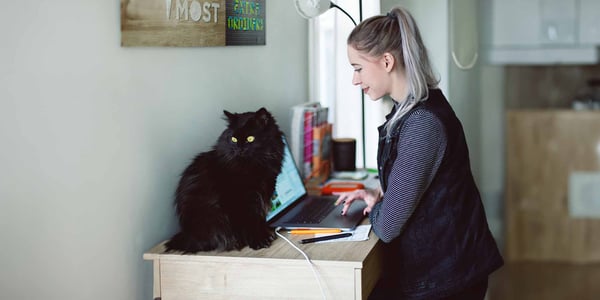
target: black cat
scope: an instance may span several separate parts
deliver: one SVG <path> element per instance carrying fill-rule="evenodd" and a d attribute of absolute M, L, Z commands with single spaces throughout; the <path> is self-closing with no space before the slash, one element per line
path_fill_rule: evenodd
<path fill-rule="evenodd" d="M 272 115 L 264 107 L 255 112 L 237 113 L 224 112 L 224 119 L 228 121 L 228 125 L 218 139 L 212 150 L 199 154 L 182 174 L 176 191 L 175 200 L 176 211 L 179 218 L 180 232 L 174 235 L 166 244 L 167 251 L 180 251 L 186 253 L 215 250 L 224 251 L 239 249 L 249 246 L 253 249 L 268 248 L 275 237 L 274 232 L 266 222 L 266 215 L 271 207 L 271 198 L 274 192 L 276 178 L 280 171 L 283 158 L 284 145 L 281 131 Z"/>

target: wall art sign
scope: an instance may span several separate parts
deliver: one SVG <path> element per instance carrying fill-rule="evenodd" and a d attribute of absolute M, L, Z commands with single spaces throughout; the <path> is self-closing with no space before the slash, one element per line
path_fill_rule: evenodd
<path fill-rule="evenodd" d="M 206 1 L 198 0 L 121 0 L 121 46 L 162 46 L 185 47 L 197 47 L 243 45 L 265 45 L 266 20 L 265 15 L 265 0 L 210 0 Z"/>

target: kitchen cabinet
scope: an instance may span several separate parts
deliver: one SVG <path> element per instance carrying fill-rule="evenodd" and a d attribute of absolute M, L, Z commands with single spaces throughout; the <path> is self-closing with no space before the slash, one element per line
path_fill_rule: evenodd
<path fill-rule="evenodd" d="M 547 45 L 572 45 L 576 43 L 576 29 L 575 25 L 578 18 L 577 17 L 576 10 L 577 0 L 539 0 L 540 19 L 539 30 L 540 44 Z"/>
<path fill-rule="evenodd" d="M 600 111 L 550 110 L 508 110 L 507 115 L 507 146 L 506 199 L 505 203 L 506 243 L 505 256 L 508 261 L 558 261 L 583 263 L 588 262 L 600 262 L 600 217 L 584 217 L 570 212 L 570 194 L 572 174 L 593 173 L 600 172 Z"/>
<path fill-rule="evenodd" d="M 492 29 L 492 45 L 495 47 L 535 47 L 545 44 L 562 44 L 566 45 L 575 43 L 575 22 L 576 18 L 575 9 L 575 0 L 567 0 L 563 1 L 555 0 L 535 0 L 531 1 L 513 0 L 505 0 L 503 1 L 493 1 L 492 14 L 492 20 L 493 24 Z"/>
<path fill-rule="evenodd" d="M 594 64 L 598 62 L 598 51 L 597 47 L 600 43 L 600 26 L 597 21 L 597 14 L 600 9 L 600 1 L 594 0 L 491 0 L 491 23 L 489 59 L 491 63 L 502 64 Z"/>
<path fill-rule="evenodd" d="M 579 41 L 581 44 L 600 45 L 600 0 L 579 0 L 579 17 L 578 21 Z"/>

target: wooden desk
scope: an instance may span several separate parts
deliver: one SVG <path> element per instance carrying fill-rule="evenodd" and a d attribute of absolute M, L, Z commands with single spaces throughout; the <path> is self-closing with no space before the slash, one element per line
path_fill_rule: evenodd
<path fill-rule="evenodd" d="M 190 299 L 322 299 L 321 290 L 308 263 L 301 254 L 281 238 L 277 238 L 269 249 L 253 250 L 247 247 L 240 251 L 222 252 L 201 252 L 195 255 L 183 255 L 171 253 L 164 253 L 164 241 L 143 254 L 144 259 L 153 261 L 154 271 L 154 298 L 163 300 Z M 283 235 L 295 241 L 297 246 L 306 253 L 315 265 L 328 299 L 366 299 L 377 281 L 382 269 L 381 255 L 383 246 L 371 230 L 369 240 L 360 242 L 343 242 L 301 245 L 297 242 L 306 236 L 292 236 L 282 232 Z"/>

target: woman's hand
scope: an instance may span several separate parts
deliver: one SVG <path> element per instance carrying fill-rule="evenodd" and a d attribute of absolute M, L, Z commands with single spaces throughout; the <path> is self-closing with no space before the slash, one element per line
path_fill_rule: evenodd
<path fill-rule="evenodd" d="M 346 214 L 352 203 L 356 200 L 362 200 L 366 202 L 367 206 L 363 211 L 364 216 L 371 211 L 373 207 L 377 202 L 381 201 L 381 189 L 362 189 L 360 190 L 356 190 L 351 192 L 335 193 L 334 194 L 339 196 L 334 205 L 344 204 L 342 211 L 342 215 L 346 215 Z"/>

